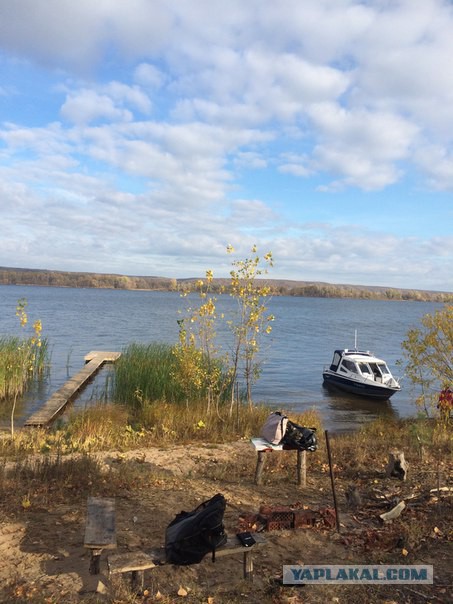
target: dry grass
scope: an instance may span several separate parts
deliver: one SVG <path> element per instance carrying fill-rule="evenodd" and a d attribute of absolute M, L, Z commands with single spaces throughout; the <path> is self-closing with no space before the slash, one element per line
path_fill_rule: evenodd
<path fill-rule="evenodd" d="M 207 414 L 204 402 L 192 403 L 188 406 L 157 402 L 150 403 L 138 410 L 132 410 L 128 407 L 117 404 L 100 403 L 70 416 L 67 423 L 61 423 L 50 429 L 23 430 L 17 433 L 14 439 L 6 437 L 0 438 L 0 457 L 21 457 L 36 453 L 64 454 L 78 452 L 88 453 L 105 450 L 117 450 L 124 451 L 132 448 L 174 444 L 231 442 L 243 438 L 249 438 L 257 435 L 270 411 L 268 406 L 255 406 L 251 408 L 241 404 L 230 417 L 226 411 L 220 414 L 214 410 Z M 316 428 L 321 433 L 322 423 L 319 415 L 314 409 L 304 413 L 290 416 L 299 424 Z"/>

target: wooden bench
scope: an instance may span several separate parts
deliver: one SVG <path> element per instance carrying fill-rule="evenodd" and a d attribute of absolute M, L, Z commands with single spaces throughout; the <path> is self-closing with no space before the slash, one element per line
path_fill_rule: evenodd
<path fill-rule="evenodd" d="M 103 550 L 116 548 L 115 500 L 111 498 L 88 497 L 87 502 L 87 511 L 84 543 L 84 547 L 91 551 L 90 564 L 90 574 L 99 574 L 100 570 L 100 558 Z"/>
<path fill-rule="evenodd" d="M 116 574 L 120 574 L 131 573 L 131 587 L 134 591 L 139 588 L 143 589 L 144 581 L 144 571 L 155 567 L 164 563 L 164 559 L 158 550 L 148 553 L 141 551 L 136 551 L 121 553 L 110 554 L 107 559 L 108 563 L 109 576 Z"/>
<path fill-rule="evenodd" d="M 257 438 L 251 438 L 251 442 L 258 454 L 257 463 L 255 473 L 255 484 L 260 485 L 262 484 L 262 476 L 265 460 L 265 454 L 276 451 L 278 452 L 287 451 L 297 451 L 297 463 L 296 467 L 297 475 L 297 482 L 298 486 L 306 487 L 306 451 L 302 451 L 298 449 L 293 449 L 283 445 L 273 445 L 263 438 Z"/>
<path fill-rule="evenodd" d="M 143 588 L 144 576 L 144 571 L 162 565 L 167 564 L 165 557 L 165 552 L 164 548 L 155 548 L 147 552 L 139 551 L 109 554 L 108 561 L 109 575 L 131 573 L 131 584 L 133 589 L 139 587 Z M 236 536 L 228 538 L 227 543 L 216 550 L 215 555 L 216 559 L 224 556 L 238 554 L 243 554 L 243 578 L 249 580 L 253 580 L 254 569 L 253 562 L 253 550 L 258 547 L 262 547 L 266 544 L 266 540 L 264 536 L 260 534 L 254 534 L 255 544 L 250 547 L 244 547 L 239 541 Z"/>

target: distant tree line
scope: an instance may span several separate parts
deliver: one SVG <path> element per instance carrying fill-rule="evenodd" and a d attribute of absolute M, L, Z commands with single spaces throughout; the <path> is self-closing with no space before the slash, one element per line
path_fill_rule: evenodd
<path fill-rule="evenodd" d="M 419 301 L 428 301 L 444 303 L 453 301 L 453 293 L 403 289 L 393 288 L 380 288 L 340 285 L 320 285 L 312 284 L 292 288 L 286 295 L 307 297 L 340 298 L 374 299 L 402 301 L 406 300 Z"/>
<path fill-rule="evenodd" d="M 444 303 L 449 303 L 453 301 L 453 293 L 380 287 L 347 285 L 322 283 L 302 282 L 283 280 L 262 280 L 263 286 L 269 288 L 269 295 L 274 296 L 282 295 L 300 297 L 331 298 L 344 298 L 407 301 L 426 301 Z M 214 279 L 210 289 L 216 293 L 229 291 L 227 279 Z M 195 279 L 177 280 L 177 290 L 186 291 L 191 289 Z"/>
<path fill-rule="evenodd" d="M 154 276 L 129 276 L 113 274 L 56 271 L 33 269 L 24 269 L 0 267 L 0 285 L 26 285 L 60 287 L 91 288 L 100 288 L 132 290 L 191 291 L 198 278 L 177 279 Z M 286 295 L 300 297 L 372 299 L 403 301 L 427 301 L 443 303 L 453 303 L 453 292 L 442 292 L 366 286 L 359 286 L 282 280 L 263 280 L 263 287 L 269 288 L 272 296 Z M 213 293 L 229 292 L 229 279 L 214 279 L 211 285 L 211 289 Z"/>
<path fill-rule="evenodd" d="M 91 288 L 101 288 L 131 290 L 174 290 L 178 287 L 175 279 L 161 277 L 131 276 L 112 274 L 106 274 L 75 272 L 66 272 L 43 270 L 0 268 L 0 284 L 7 285 L 26 285 L 60 287 Z"/>

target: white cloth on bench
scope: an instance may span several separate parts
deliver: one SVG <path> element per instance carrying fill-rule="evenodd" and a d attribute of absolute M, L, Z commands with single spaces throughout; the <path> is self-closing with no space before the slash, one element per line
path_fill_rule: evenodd
<path fill-rule="evenodd" d="M 275 445 L 261 437 L 257 437 L 255 438 L 251 438 L 251 442 L 254 447 L 256 451 L 268 451 L 272 450 L 279 451 L 283 451 L 283 444 Z"/>

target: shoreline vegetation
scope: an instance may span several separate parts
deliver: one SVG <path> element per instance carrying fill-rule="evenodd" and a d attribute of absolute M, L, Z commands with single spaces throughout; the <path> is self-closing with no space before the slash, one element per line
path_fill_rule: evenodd
<path fill-rule="evenodd" d="M 85 272 L 69 272 L 35 269 L 0 267 L 0 285 L 11 285 L 57 287 L 91 288 L 129 290 L 172 291 L 184 293 L 192 290 L 198 278 L 182 278 L 177 279 L 157 276 L 130 276 L 118 274 L 91 273 Z M 268 279 L 261 279 L 263 287 L 269 287 L 271 296 L 280 296 L 365 299 L 379 300 L 412 301 L 447 303 L 453 302 L 453 292 L 447 292 L 407 289 L 379 286 L 373 286 L 342 284 L 333 284 L 322 282 Z M 229 293 L 230 279 L 214 278 L 211 284 L 212 293 Z"/>

